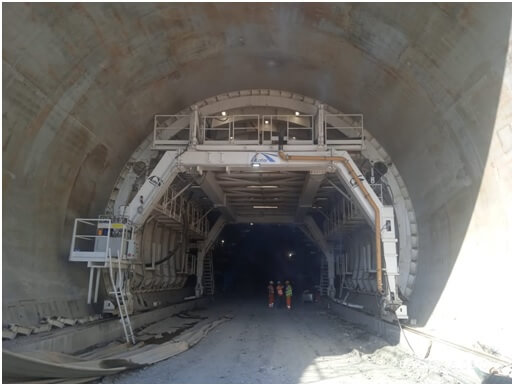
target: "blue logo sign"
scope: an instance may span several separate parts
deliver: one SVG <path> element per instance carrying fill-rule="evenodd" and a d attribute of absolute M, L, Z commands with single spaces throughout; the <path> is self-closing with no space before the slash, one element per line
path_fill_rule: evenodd
<path fill-rule="evenodd" d="M 272 153 L 263 152 L 259 153 L 256 153 L 252 158 L 250 162 L 253 163 L 276 163 L 278 160 L 278 154 L 276 153 Z"/>

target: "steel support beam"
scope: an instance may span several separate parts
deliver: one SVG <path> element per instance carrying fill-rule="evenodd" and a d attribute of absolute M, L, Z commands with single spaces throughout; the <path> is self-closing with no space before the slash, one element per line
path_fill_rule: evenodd
<path fill-rule="evenodd" d="M 244 171 L 254 173 L 280 171 L 286 170 L 291 171 L 312 171 L 326 170 L 331 161 L 308 161 L 288 162 L 281 159 L 276 151 L 263 153 L 252 151 L 195 151 L 189 150 L 180 155 L 180 165 L 186 168 L 195 168 L 203 171 L 210 170 L 215 170 L 226 171 L 228 166 L 233 171 Z M 325 156 L 330 156 L 331 152 L 325 151 L 320 152 L 316 152 L 316 155 Z M 312 155 L 312 152 L 298 152 L 294 154 L 303 155 Z"/>
<path fill-rule="evenodd" d="M 306 177 L 298 203 L 298 208 L 296 214 L 295 221 L 299 223 L 303 221 L 304 218 L 307 213 L 312 207 L 313 201 L 320 186 L 325 177 L 325 174 L 320 172 L 316 173 L 311 171 Z"/>
<path fill-rule="evenodd" d="M 177 162 L 177 151 L 166 151 L 158 163 L 132 200 L 127 209 L 128 217 L 137 228 L 143 225 L 152 210 L 162 197 L 178 173 Z"/>
<path fill-rule="evenodd" d="M 229 222 L 235 221 L 236 217 L 233 210 L 227 203 L 226 193 L 222 189 L 217 181 L 215 173 L 211 171 L 208 171 L 198 178 L 196 180 L 200 187 L 213 203 L 215 208 L 219 209 Z"/>
<path fill-rule="evenodd" d="M 389 292 L 385 294 L 389 300 L 394 302 L 399 301 L 396 282 L 399 275 L 399 269 L 397 259 L 396 244 L 397 242 L 395 230 L 394 209 L 392 206 L 384 206 L 356 165 L 353 160 L 346 151 L 337 152 L 337 156 L 342 156 L 346 158 L 362 183 L 368 194 L 379 209 L 380 213 L 380 219 L 381 239 L 383 248 L 383 257 L 385 261 L 385 268 Z M 358 204 L 368 223 L 373 229 L 375 220 L 375 214 L 363 191 L 361 191 L 358 185 L 354 180 L 348 170 L 340 163 L 336 163 L 335 168 L 337 176 L 353 199 Z"/>
<path fill-rule="evenodd" d="M 264 214 L 260 214 L 256 216 L 251 216 L 247 214 L 242 215 L 238 216 L 236 223 L 254 223 L 271 224 L 269 223 L 278 224 L 290 224 L 294 222 L 294 218 L 292 216 L 276 214 L 277 215 L 270 214 L 268 215 Z"/>
<path fill-rule="evenodd" d="M 358 185 L 354 180 L 351 174 L 341 162 L 336 162 L 334 165 L 336 175 L 346 188 L 346 190 L 359 205 L 366 220 L 372 228 L 374 227 L 375 215 L 373 208 L 367 199 L 364 193 L 360 190 Z M 370 197 L 379 208 L 383 207 L 381 202 L 349 154 L 343 151 L 344 152 L 337 152 L 336 156 L 344 157 L 349 163 L 366 189 Z"/>

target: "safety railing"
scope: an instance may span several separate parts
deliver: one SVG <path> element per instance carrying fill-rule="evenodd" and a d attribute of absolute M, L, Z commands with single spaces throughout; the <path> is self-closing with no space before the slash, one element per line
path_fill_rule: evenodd
<path fill-rule="evenodd" d="M 262 121 L 261 132 L 262 144 L 277 144 L 280 140 L 280 136 L 283 136 L 283 140 L 289 144 L 314 144 L 314 119 L 312 115 L 264 115 Z"/>
<path fill-rule="evenodd" d="M 111 219 L 93 219 L 77 218 L 75 220 L 69 257 L 69 261 L 78 262 L 105 262 L 107 258 L 107 254 L 110 242 Z"/>
<path fill-rule="evenodd" d="M 325 142 L 328 145 L 358 145 L 362 146 L 363 136 L 363 114 L 325 114 L 324 118 Z"/>
<path fill-rule="evenodd" d="M 329 213 L 327 218 L 324 223 L 324 232 L 326 236 L 328 236 L 335 232 L 340 231 L 345 227 L 351 227 L 364 221 L 361 213 L 354 203 L 350 200 L 342 199 Z"/>
<path fill-rule="evenodd" d="M 133 239 L 133 225 L 126 223 L 118 222 L 118 218 L 105 218 L 89 219 L 79 218 L 75 220 L 72 238 L 69 260 L 74 262 L 105 263 L 107 260 L 107 253 L 109 248 L 113 248 L 120 254 L 115 256 L 116 258 L 127 259 L 131 259 L 135 257 L 135 242 Z"/>
<path fill-rule="evenodd" d="M 292 116 L 287 116 L 287 144 L 313 144 L 313 135 L 314 131 L 313 120 L 313 115 L 296 115 Z"/>
<path fill-rule="evenodd" d="M 262 144 L 279 144 L 279 136 L 281 133 L 285 133 L 286 130 L 283 124 L 276 116 L 269 115 L 267 116 L 263 116 L 262 122 L 261 133 L 261 138 Z"/>
<path fill-rule="evenodd" d="M 202 122 L 202 126 L 201 131 L 203 135 L 202 142 L 206 144 L 211 143 L 222 143 L 229 144 L 233 138 L 232 135 L 232 118 L 225 116 L 204 116 Z"/>
<path fill-rule="evenodd" d="M 291 145 L 311 145 L 316 143 L 331 146 L 349 146 L 353 149 L 362 147 L 363 141 L 363 114 L 324 114 L 324 116 L 320 134 L 315 124 L 314 115 L 294 114 L 269 115 L 247 114 L 239 115 L 216 115 L 202 116 L 197 120 L 193 120 L 191 115 L 155 115 L 154 120 L 154 147 L 158 149 L 170 148 L 188 145 L 194 141 L 198 144 L 235 145 L 273 145 L 281 143 Z M 193 121 L 194 127 L 190 127 Z"/>
<path fill-rule="evenodd" d="M 154 115 L 154 146 L 179 145 L 188 145 L 191 139 L 190 121 L 191 115 Z"/>
<path fill-rule="evenodd" d="M 200 129 L 200 135 L 201 139 L 204 144 L 214 143 L 219 144 L 259 144 L 259 137 L 260 115 L 233 115 L 231 116 L 205 116 L 202 120 L 202 125 Z"/>
<path fill-rule="evenodd" d="M 182 192 L 177 192 L 170 187 L 166 191 L 158 205 L 157 209 L 164 214 L 179 223 L 187 222 L 190 229 L 200 234 L 206 234 L 209 230 L 209 223 L 206 217 L 203 210 L 192 202 L 187 200 L 180 194 Z"/>
<path fill-rule="evenodd" d="M 238 115 L 234 116 L 233 127 L 233 131 L 232 135 L 234 144 L 259 144 L 259 139 L 260 115 Z"/>

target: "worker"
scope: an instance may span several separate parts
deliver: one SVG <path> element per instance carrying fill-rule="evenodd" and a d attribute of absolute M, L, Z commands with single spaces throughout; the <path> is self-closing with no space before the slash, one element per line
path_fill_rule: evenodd
<path fill-rule="evenodd" d="M 277 281 L 276 291 L 277 293 L 277 302 L 278 308 L 282 308 L 282 307 L 284 303 L 284 287 L 281 283 L 280 281 Z"/>
<path fill-rule="evenodd" d="M 273 308 L 274 304 L 274 292 L 275 292 L 274 288 L 273 281 L 270 281 L 268 287 L 268 304 L 269 308 Z"/>
<path fill-rule="evenodd" d="M 286 281 L 285 283 L 286 285 L 285 292 L 287 309 L 291 309 L 291 303 L 292 293 L 293 295 L 292 287 L 289 281 Z"/>

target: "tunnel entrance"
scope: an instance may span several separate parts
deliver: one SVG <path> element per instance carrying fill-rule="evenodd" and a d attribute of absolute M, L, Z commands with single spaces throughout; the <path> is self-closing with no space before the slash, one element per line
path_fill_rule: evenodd
<path fill-rule="evenodd" d="M 511 353 L 505 346 L 512 325 L 504 314 L 512 251 L 511 190 L 511 5 L 439 4 L 384 6 L 373 4 L 287 4 L 258 7 L 234 4 L 200 5 L 146 5 L 138 6 L 99 4 L 62 7 L 29 4 L 4 6 L 4 162 L 3 325 L 10 330 L 14 324 L 44 332 L 41 317 L 56 316 L 79 318 L 106 311 L 115 303 L 106 252 L 97 261 L 79 262 L 78 256 L 97 242 L 91 236 L 110 237 L 114 268 L 120 263 L 130 315 L 211 293 L 198 277 L 217 265 L 207 252 L 202 260 L 205 242 L 220 216 L 227 221 L 217 229 L 251 222 L 300 225 L 309 217 L 321 231 L 321 241 L 333 255 L 334 301 L 342 301 L 337 285 L 341 279 L 354 300 L 362 303 L 375 291 L 377 268 L 371 224 L 343 223 L 347 190 L 328 170 L 312 201 L 300 199 L 303 188 L 316 186 L 317 171 L 293 171 L 274 180 L 270 174 L 242 186 L 240 173 L 231 166 L 210 170 L 204 168 L 219 159 L 208 158 L 205 165 L 180 170 L 171 184 L 163 183 L 153 171 L 160 160 L 174 151 L 219 154 L 221 158 L 237 150 L 258 155 L 255 164 L 282 149 L 286 154 L 348 152 L 370 187 L 372 183 L 371 166 L 381 162 L 388 169 L 380 181 L 384 206 L 393 206 L 396 238 L 398 296 L 409 306 L 410 322 L 472 346 L 492 345 L 497 351 Z M 125 209 L 135 200 L 134 212 L 143 205 L 145 221 L 138 224 L 128 222 Z M 74 234 L 74 220 L 92 220 L 94 230 Z M 160 198 L 137 193 L 149 181 L 159 187 Z M 250 186 L 279 186 L 289 184 L 275 204 L 273 188 L 246 188 Z M 495 328 L 481 328 L 491 323 L 491 314 L 476 306 L 484 304 L 495 313 Z M 474 281 L 481 283 L 478 290 L 462 296 Z M 319 247 L 319 262 L 327 263 L 325 247 Z M 85 237 L 70 249 L 72 234 Z"/>

